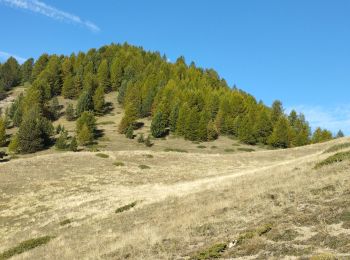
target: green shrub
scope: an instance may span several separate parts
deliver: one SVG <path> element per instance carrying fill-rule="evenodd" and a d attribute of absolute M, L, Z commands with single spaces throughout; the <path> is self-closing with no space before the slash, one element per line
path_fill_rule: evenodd
<path fill-rule="evenodd" d="M 165 148 L 164 151 L 167 152 L 174 152 L 187 153 L 188 151 L 183 149 L 173 148 Z"/>
<path fill-rule="evenodd" d="M 220 258 L 222 254 L 225 250 L 227 246 L 226 245 L 225 243 L 217 243 L 219 244 L 214 244 L 214 245 L 208 248 L 203 251 L 199 252 L 194 256 L 190 259 L 195 260 L 203 260 L 207 259 Z"/>
<path fill-rule="evenodd" d="M 153 146 L 153 143 L 151 141 L 151 137 L 149 134 L 148 136 L 144 142 L 147 147 L 149 147 Z"/>
<path fill-rule="evenodd" d="M 134 207 L 135 207 L 137 203 L 136 201 L 131 203 L 118 208 L 118 209 L 115 210 L 115 213 L 119 213 L 129 210 Z"/>
<path fill-rule="evenodd" d="M 229 148 L 228 148 L 223 151 L 227 152 L 234 152 L 236 150 Z"/>
<path fill-rule="evenodd" d="M 144 135 L 142 134 L 140 134 L 137 140 L 138 143 L 144 143 L 145 142 Z"/>
<path fill-rule="evenodd" d="M 198 144 L 197 148 L 203 149 L 207 147 L 203 145 L 199 145 Z"/>
<path fill-rule="evenodd" d="M 121 162 L 117 161 L 119 162 L 114 162 L 113 165 L 120 167 L 118 166 L 122 166 L 126 165 L 122 162 Z"/>
<path fill-rule="evenodd" d="M 125 134 L 128 139 L 133 139 L 134 137 L 134 132 L 133 127 L 131 124 L 127 129 Z"/>
<path fill-rule="evenodd" d="M 340 152 L 333 155 L 320 162 L 315 165 L 315 169 L 321 168 L 321 167 L 332 164 L 340 162 L 347 160 L 350 160 L 350 151 L 346 152 Z"/>
<path fill-rule="evenodd" d="M 154 156 L 150 154 L 145 154 L 144 156 L 147 158 L 154 158 Z"/>
<path fill-rule="evenodd" d="M 62 221 L 59 223 L 62 227 L 63 226 L 71 223 L 73 221 L 70 219 L 66 219 Z"/>
<path fill-rule="evenodd" d="M 45 244 L 49 242 L 53 237 L 49 236 L 45 236 L 43 237 L 36 238 L 34 239 L 30 239 L 22 242 L 16 246 L 8 250 L 7 250 L 0 254 L 0 260 L 7 259 L 11 258 L 13 256 L 24 253 L 25 252 Z"/>
<path fill-rule="evenodd" d="M 149 169 L 152 168 L 146 165 L 139 165 L 139 168 L 142 169 Z"/>
<path fill-rule="evenodd" d="M 109 158 L 109 155 L 102 153 L 99 153 L 95 154 L 95 155 L 101 158 Z"/>
<path fill-rule="evenodd" d="M 215 146 L 211 146 L 211 149 L 217 149 L 219 147 Z"/>
<path fill-rule="evenodd" d="M 337 152 L 337 151 L 348 148 L 350 147 L 350 142 L 345 143 L 339 144 L 332 146 L 323 152 L 326 153 Z"/>

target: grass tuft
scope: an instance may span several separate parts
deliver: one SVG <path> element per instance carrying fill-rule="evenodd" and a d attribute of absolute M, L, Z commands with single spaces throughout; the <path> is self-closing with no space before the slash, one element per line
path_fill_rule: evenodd
<path fill-rule="evenodd" d="M 152 167 L 145 165 L 139 165 L 139 168 L 142 169 L 149 169 Z"/>
<path fill-rule="evenodd" d="M 135 207 L 137 203 L 136 201 L 131 203 L 118 208 L 118 209 L 115 210 L 115 213 L 119 213 L 129 210 L 134 207 Z"/>
<path fill-rule="evenodd" d="M 62 227 L 63 226 L 71 223 L 73 221 L 70 219 L 66 219 L 62 221 L 59 223 Z"/>
<path fill-rule="evenodd" d="M 350 151 L 346 152 L 340 152 L 333 155 L 320 162 L 317 163 L 314 168 L 317 169 L 318 169 L 324 166 L 329 165 L 336 163 L 338 163 L 346 160 L 350 160 Z"/>
<path fill-rule="evenodd" d="M 115 162 L 112 164 L 119 167 L 120 166 L 125 166 L 125 164 L 123 162 L 117 161 L 118 162 Z"/>
<path fill-rule="evenodd" d="M 235 152 L 235 150 L 230 148 L 228 148 L 223 150 L 226 152 Z"/>
<path fill-rule="evenodd" d="M 101 121 L 103 122 L 98 122 L 97 125 L 108 125 L 115 124 L 115 122 L 113 121 Z"/>
<path fill-rule="evenodd" d="M 203 145 L 199 145 L 198 144 L 197 148 L 203 149 L 207 147 Z"/>
<path fill-rule="evenodd" d="M 48 243 L 53 237 L 49 236 L 45 236 L 37 238 L 33 239 L 30 239 L 22 242 L 16 246 L 8 250 L 7 250 L 0 254 L 0 260 L 8 259 L 12 257 L 13 256 L 18 255 L 35 248 Z"/>
<path fill-rule="evenodd" d="M 208 248 L 203 251 L 199 252 L 190 259 L 194 260 L 203 260 L 207 259 L 220 258 L 222 254 L 225 250 L 227 246 L 225 243 L 217 243 L 219 244 L 214 244 L 214 245 Z"/>
<path fill-rule="evenodd" d="M 102 153 L 99 153 L 95 154 L 95 155 L 101 158 L 109 158 L 109 155 Z"/>
<path fill-rule="evenodd" d="M 147 158 L 154 158 L 154 156 L 150 154 L 145 154 L 144 156 Z"/>

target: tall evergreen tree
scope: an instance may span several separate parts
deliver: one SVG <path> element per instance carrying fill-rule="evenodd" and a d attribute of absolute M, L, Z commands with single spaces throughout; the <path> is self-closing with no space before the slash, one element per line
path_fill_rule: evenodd
<path fill-rule="evenodd" d="M 5 90 L 8 90 L 18 85 L 21 81 L 20 66 L 15 58 L 11 57 L 1 66 L 0 75 L 1 82 Z"/>
<path fill-rule="evenodd" d="M 104 87 L 103 87 L 100 85 L 96 90 L 93 97 L 94 109 L 97 113 L 102 114 L 104 111 L 105 104 L 104 93 Z"/>
<path fill-rule="evenodd" d="M 157 112 L 153 118 L 152 120 L 151 127 L 151 132 L 153 136 L 157 138 L 162 137 L 166 134 L 167 131 L 166 130 L 167 125 L 166 124 L 166 119 L 162 112 Z"/>
<path fill-rule="evenodd" d="M 6 144 L 6 127 L 4 119 L 0 117 L 0 147 Z"/>
<path fill-rule="evenodd" d="M 99 66 L 97 76 L 98 74 L 98 79 L 99 87 L 101 87 L 104 91 L 108 91 L 107 92 L 111 90 L 110 87 L 110 76 L 109 72 L 108 61 L 105 59 L 104 59 Z"/>
<path fill-rule="evenodd" d="M 286 148 L 290 145 L 289 132 L 290 128 L 288 120 L 285 117 L 281 116 L 278 120 L 274 127 L 273 131 L 268 141 L 271 146 L 275 147 L 282 148 Z"/>
<path fill-rule="evenodd" d="M 93 101 L 92 98 L 91 91 L 87 90 L 85 91 L 83 91 L 78 100 L 76 110 L 77 115 L 79 116 L 85 111 L 92 111 L 94 107 Z"/>
<path fill-rule="evenodd" d="M 280 118 L 283 114 L 283 109 L 282 102 L 278 100 L 277 100 L 272 103 L 271 119 L 272 123 L 274 124 L 278 122 Z"/>
<path fill-rule="evenodd" d="M 138 113 L 136 109 L 133 104 L 129 104 L 125 109 L 125 113 L 123 117 L 119 126 L 119 132 L 124 134 L 129 127 L 132 126 L 133 126 L 137 119 L 137 115 Z"/>
<path fill-rule="evenodd" d="M 23 84 L 31 81 L 31 77 L 34 64 L 34 59 L 32 58 L 30 58 L 23 63 L 20 68 L 21 76 L 21 84 Z"/>

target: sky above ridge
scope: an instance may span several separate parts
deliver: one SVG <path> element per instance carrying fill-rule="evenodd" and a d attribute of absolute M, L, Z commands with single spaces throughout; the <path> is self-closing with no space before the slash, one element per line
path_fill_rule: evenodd
<path fill-rule="evenodd" d="M 350 0 L 264 0 L 191 0 L 166 1 L 162 0 L 95 1 L 47 0 L 0 0 L 0 21 L 1 25 L 0 62 L 4 61 L 11 55 L 22 61 L 30 57 L 36 58 L 44 52 L 51 54 L 69 54 L 112 43 L 121 43 L 126 42 L 165 54 L 172 62 L 181 55 L 185 56 L 187 63 L 194 61 L 198 66 L 215 69 L 231 86 L 236 85 L 270 106 L 274 99 L 281 99 L 288 113 L 293 108 L 305 114 L 312 127 L 321 126 L 336 132 L 341 128 L 346 134 L 350 133 Z"/>

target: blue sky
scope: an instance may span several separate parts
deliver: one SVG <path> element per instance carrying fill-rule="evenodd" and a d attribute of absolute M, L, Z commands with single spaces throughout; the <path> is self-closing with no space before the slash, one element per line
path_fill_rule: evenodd
<path fill-rule="evenodd" d="M 10 55 L 15 55 L 18 59 L 32 57 L 37 58 L 42 52 L 64 54 L 85 50 L 114 42 L 119 43 L 127 42 L 151 50 L 156 50 L 166 54 L 171 61 L 175 61 L 178 56 L 184 55 L 187 62 L 194 61 L 199 66 L 216 69 L 227 81 L 231 86 L 234 84 L 270 105 L 274 99 L 280 99 L 288 112 L 292 107 L 304 113 L 313 127 L 320 125 L 335 132 L 340 128 L 350 135 L 350 2 L 346 0 L 220 0 L 186 0 L 169 1 L 159 0 L 98 1 L 44 0 L 0 0 L 0 19 L 1 27 L 0 60 L 5 60 Z"/>

